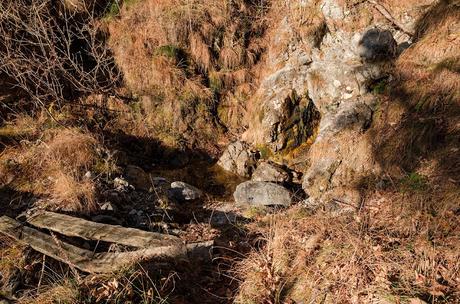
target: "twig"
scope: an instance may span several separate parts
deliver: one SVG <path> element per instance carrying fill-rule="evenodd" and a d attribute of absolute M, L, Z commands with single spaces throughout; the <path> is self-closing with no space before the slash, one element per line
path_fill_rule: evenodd
<path fill-rule="evenodd" d="M 39 281 L 37 287 L 37 293 L 41 292 L 40 291 L 40 289 L 44 273 L 46 257 L 47 256 L 43 254 L 42 263 L 41 273 L 40 276 Z"/>
<path fill-rule="evenodd" d="M 51 237 L 52 237 L 60 252 L 63 259 L 68 261 L 70 260 L 67 255 L 65 251 L 63 249 L 58 238 L 57 238 L 55 234 L 50 231 Z M 80 283 L 81 281 L 80 275 L 78 273 L 77 269 L 69 262 L 65 263 L 68 265 L 75 277 L 76 281 Z"/>
<path fill-rule="evenodd" d="M 386 8 L 381 4 L 374 0 L 367 0 L 367 2 L 371 3 L 382 15 L 402 31 L 411 37 L 414 36 L 414 32 L 408 29 L 394 18 Z"/>

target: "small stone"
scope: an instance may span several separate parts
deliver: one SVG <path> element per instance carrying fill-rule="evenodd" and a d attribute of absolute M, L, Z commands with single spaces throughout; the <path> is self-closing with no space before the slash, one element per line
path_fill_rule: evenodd
<path fill-rule="evenodd" d="M 347 100 L 347 99 L 351 99 L 353 96 L 353 94 L 349 93 L 344 93 L 343 96 L 343 98 Z"/>
<path fill-rule="evenodd" d="M 85 179 L 89 180 L 93 178 L 93 175 L 91 171 L 87 171 L 84 176 L 84 180 Z"/>
<path fill-rule="evenodd" d="M 125 190 L 129 187 L 129 183 L 125 180 L 122 178 L 118 177 L 116 178 L 115 178 L 113 182 L 114 186 L 115 189 L 120 190 Z"/>
<path fill-rule="evenodd" d="M 248 204 L 252 206 L 271 206 L 275 205 L 286 206 L 290 206 L 292 203 L 292 195 L 290 191 L 284 187 L 275 183 L 267 182 L 247 181 L 237 186 L 237 187 L 234 193 L 234 199 L 237 204 Z"/>
<path fill-rule="evenodd" d="M 150 184 L 149 175 L 141 168 L 137 166 L 130 165 L 126 167 L 125 172 L 125 177 L 129 184 L 133 185 L 136 189 L 147 191 L 148 191 L 151 185 Z"/>
<path fill-rule="evenodd" d="M 111 203 L 109 202 L 105 202 L 100 208 L 101 210 L 106 211 L 116 211 L 116 207 Z"/>
<path fill-rule="evenodd" d="M 176 181 L 172 183 L 171 184 L 171 189 L 169 190 L 169 194 L 171 198 L 181 201 L 185 201 L 194 200 L 199 198 L 203 195 L 202 191 L 195 187 L 186 183 L 180 181 Z"/>
<path fill-rule="evenodd" d="M 288 172 L 280 166 L 270 162 L 261 162 L 253 173 L 252 178 L 253 181 L 257 181 L 274 182 L 278 183 L 289 182 L 291 178 Z"/>

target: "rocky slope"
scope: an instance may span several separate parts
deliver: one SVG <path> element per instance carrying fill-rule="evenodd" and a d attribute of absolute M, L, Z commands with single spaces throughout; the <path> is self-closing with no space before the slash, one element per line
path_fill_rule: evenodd
<path fill-rule="evenodd" d="M 123 6 L 117 19 L 110 23 L 111 43 L 117 62 L 124 73 L 127 84 L 140 97 L 142 111 L 146 116 L 146 127 L 173 146 L 181 142 L 218 156 L 225 142 L 239 140 L 243 143 L 231 143 L 220 162 L 228 170 L 249 178 L 256 165 L 251 159 L 252 155 L 273 161 L 303 175 L 302 186 L 313 204 L 338 199 L 354 204 L 360 201 L 359 185 L 365 180 L 372 179 L 379 183 L 383 172 L 381 157 L 375 154 L 376 136 L 380 129 L 379 121 L 387 88 L 398 84 L 396 72 L 417 45 L 424 43 L 421 35 L 422 20 L 429 14 L 444 14 L 440 10 L 454 8 L 450 14 L 455 19 L 457 4 L 453 1 L 383 1 L 312 1 L 297 2 L 272 1 L 259 5 L 238 1 L 226 4 L 220 3 L 202 7 L 200 1 L 192 1 L 189 7 L 181 1 L 176 1 L 173 15 L 165 18 L 164 10 L 171 8 L 171 3 L 151 1 L 141 2 Z M 235 145 L 249 145 L 246 151 L 235 157 L 236 163 L 230 165 L 229 154 L 235 154 Z M 145 29 L 140 36 L 133 30 L 136 26 Z M 447 53 L 441 57 L 456 59 L 455 54 Z M 446 30 L 451 31 L 457 26 L 455 20 Z M 144 68 L 140 69 L 137 62 L 143 62 Z M 444 32 L 433 25 L 433 31 Z M 141 81 L 140 75 L 150 75 Z M 149 58 L 155 58 L 149 67 Z M 186 91 L 174 90 L 180 86 Z M 186 25 L 188 18 L 194 22 Z M 453 44 L 459 43 L 454 36 Z"/>
<path fill-rule="evenodd" d="M 94 221 L 177 235 L 184 243 L 214 241 L 212 261 L 207 250 L 198 261 L 154 260 L 106 277 L 87 275 L 0 237 L 0 283 L 6 288 L 8 298 L 45 304 L 49 299 L 72 303 L 129 301 L 191 303 L 456 303 L 460 299 L 459 280 L 459 220 L 460 128 L 460 3 L 456 0 L 313 0 L 295 1 L 273 0 L 256 1 L 236 0 L 129 0 L 109 2 L 68 0 L 55 11 L 51 3 L 28 15 L 62 13 L 49 21 L 64 22 L 66 13 L 73 13 L 71 20 L 81 20 L 77 30 L 87 34 L 86 26 L 95 27 L 102 57 L 117 76 L 107 86 L 84 90 L 72 77 L 69 81 L 81 90 L 59 95 L 62 100 L 44 100 L 36 107 L 30 106 L 30 94 L 17 95 L 8 89 L 2 98 L 0 134 L 0 214 L 22 220 L 43 209 L 66 213 Z M 87 249 L 121 252 L 131 249 L 68 238 L 60 238 Z M 78 45 L 76 53 L 66 57 L 51 75 L 78 68 Z M 18 20 L 0 12 L 0 21 L 11 26 Z M 48 268 L 63 275 L 58 279 L 48 274 Z M 89 50 L 91 45 L 77 39 L 77 44 Z M 87 6 L 97 8 L 95 17 L 87 11 Z M 37 50 L 53 60 L 45 47 Z M 22 7 L 13 1 L 9 7 L 16 9 Z M 9 75 L 7 83 L 18 79 Z M 41 283 L 48 287 L 40 293 Z"/>

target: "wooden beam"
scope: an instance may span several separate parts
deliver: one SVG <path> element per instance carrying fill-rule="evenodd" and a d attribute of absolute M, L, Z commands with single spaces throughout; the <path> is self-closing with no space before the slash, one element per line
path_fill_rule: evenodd
<path fill-rule="evenodd" d="M 27 222 L 34 226 L 41 228 L 50 230 L 71 237 L 78 237 L 87 240 L 97 240 L 125 245 L 140 248 L 144 248 L 156 246 L 179 245 L 183 242 L 177 237 L 170 235 L 145 231 L 137 229 L 124 227 L 116 225 L 111 225 L 94 222 L 62 214 L 45 211 L 34 215 L 28 218 Z"/>
<path fill-rule="evenodd" d="M 32 228 L 25 226 L 13 219 L 3 215 L 0 219 L 0 232 L 1 232 L 19 241 L 31 246 L 35 250 L 59 261 L 63 262 L 83 271 L 91 273 L 110 273 L 140 260 L 156 257 L 185 258 L 191 255 L 199 249 L 209 248 L 213 245 L 213 241 L 186 245 L 181 243 L 172 244 L 161 246 L 150 247 L 130 252 L 110 253 L 112 252 L 93 253 L 92 251 L 86 250 L 58 240 L 57 238 Z"/>

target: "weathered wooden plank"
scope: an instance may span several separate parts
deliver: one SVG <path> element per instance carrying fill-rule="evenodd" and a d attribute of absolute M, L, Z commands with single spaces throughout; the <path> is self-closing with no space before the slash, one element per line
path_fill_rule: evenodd
<path fill-rule="evenodd" d="M 22 230 L 22 224 L 11 218 L 7 216 L 4 216 L 0 217 L 0 231 L 9 236 L 15 239 L 21 238 L 20 237 Z"/>
<path fill-rule="evenodd" d="M 27 222 L 36 227 L 43 228 L 68 236 L 82 238 L 88 240 L 98 240 L 135 247 L 142 248 L 157 246 L 179 245 L 182 241 L 174 236 L 164 234 L 145 231 L 133 228 L 128 228 L 120 226 L 98 223 L 62 214 L 44 211 L 28 218 Z"/>
<path fill-rule="evenodd" d="M 156 257 L 186 258 L 188 254 L 193 255 L 202 251 L 204 247 L 209 249 L 213 245 L 213 241 L 185 245 L 181 243 L 171 245 L 152 247 L 130 252 L 112 253 L 108 252 L 96 253 L 60 241 L 56 238 L 32 228 L 25 226 L 13 219 L 3 215 L 0 219 L 0 232 L 9 236 L 32 247 L 33 249 L 57 260 L 63 262 L 83 271 L 91 273 L 108 273 L 113 272 L 125 266 L 140 260 Z"/>

